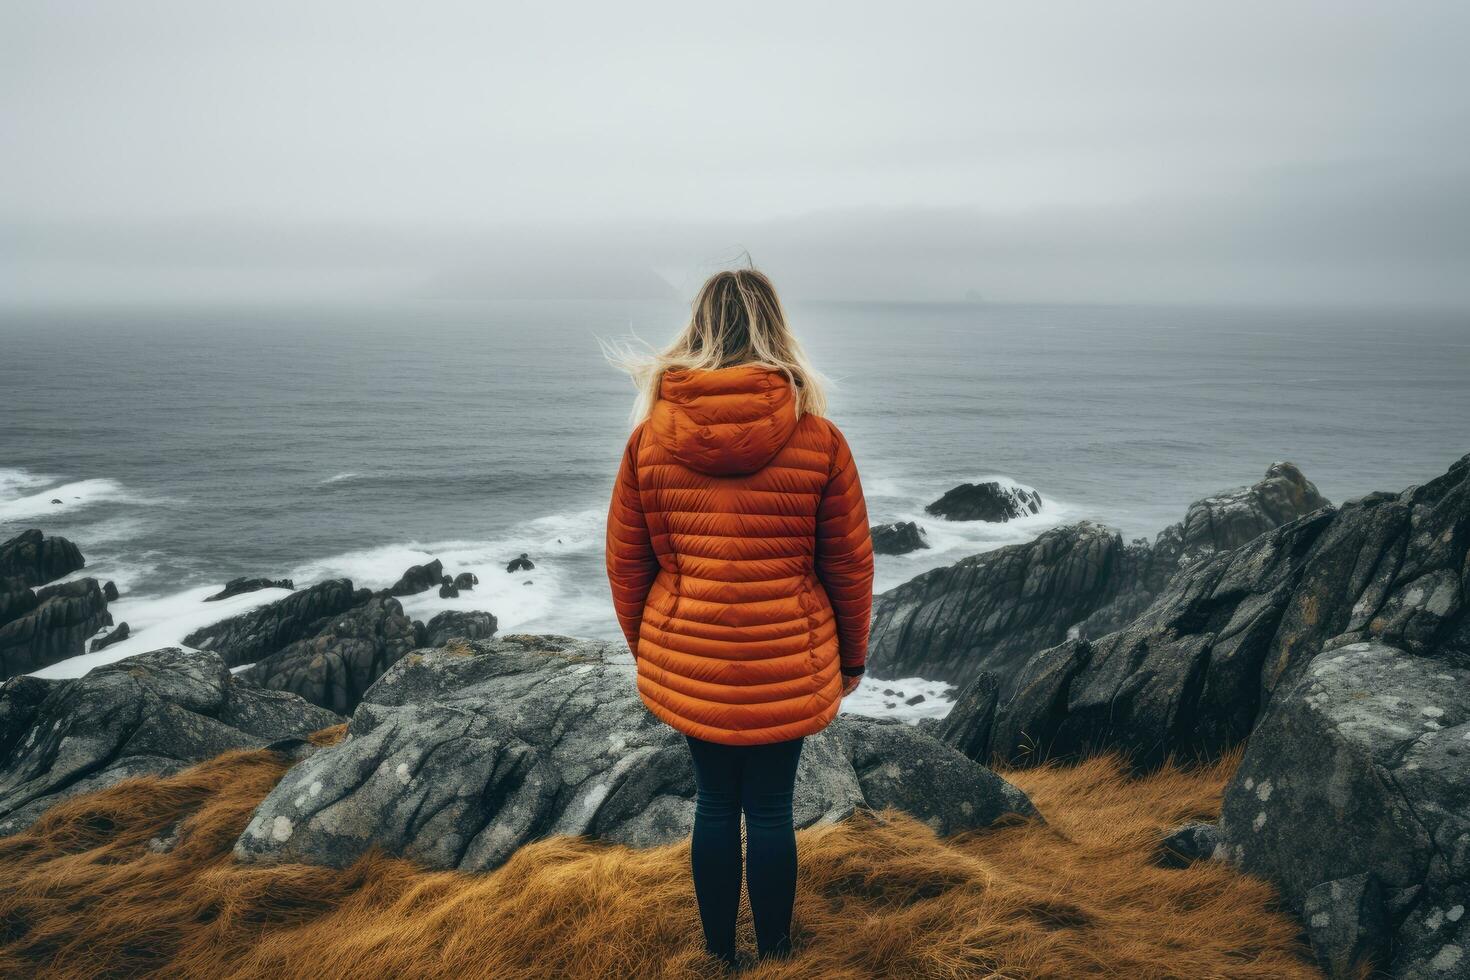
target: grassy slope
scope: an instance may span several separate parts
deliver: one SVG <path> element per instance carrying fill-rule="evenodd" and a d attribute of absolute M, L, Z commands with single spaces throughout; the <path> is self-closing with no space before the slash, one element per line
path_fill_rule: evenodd
<path fill-rule="evenodd" d="M 500 870 L 482 877 L 420 870 L 400 860 L 373 855 L 346 871 L 302 866 L 235 866 L 229 852 L 254 807 L 286 770 L 284 760 L 264 751 L 230 753 L 168 779 L 142 778 L 57 806 L 31 831 L 0 842 L 0 974 L 50 977 L 161 973 L 186 976 L 697 977 L 717 975 L 697 947 L 698 921 L 688 876 L 688 843 L 641 851 L 555 838 L 525 848 Z M 1009 772 L 1049 819 L 943 841 L 911 818 L 891 812 L 801 832 L 795 960 L 750 972 L 752 978 L 1072 976 L 1293 977 L 1318 975 L 1298 937 L 1299 925 L 1277 910 L 1269 886 L 1210 863 L 1169 871 L 1150 863 L 1161 831 L 1189 817 L 1214 817 L 1231 761 L 1191 772 L 1173 768 L 1135 779 L 1116 760 L 1103 758 L 1075 766 Z M 150 850 L 149 839 L 177 832 L 179 844 L 167 855 Z"/>

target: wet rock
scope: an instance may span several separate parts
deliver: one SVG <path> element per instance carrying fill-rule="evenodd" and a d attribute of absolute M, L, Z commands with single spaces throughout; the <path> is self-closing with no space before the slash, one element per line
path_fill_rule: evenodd
<path fill-rule="evenodd" d="M 400 597 L 417 594 L 442 585 L 445 578 L 441 561 L 437 558 L 425 564 L 411 566 L 403 574 L 387 591 L 390 596 Z"/>
<path fill-rule="evenodd" d="M 982 764 L 988 764 L 991 759 L 991 738 L 1000 689 L 995 675 L 985 672 L 964 688 L 955 704 L 941 723 L 936 736 L 971 759 Z"/>
<path fill-rule="evenodd" d="M 117 601 L 120 597 L 117 587 L 113 581 L 109 580 L 103 584 L 102 589 L 104 597 L 108 602 L 112 602 Z"/>
<path fill-rule="evenodd" d="M 919 694 L 906 699 L 904 703 L 909 706 L 914 706 L 926 702 L 926 696 Z"/>
<path fill-rule="evenodd" d="M 128 658 L 92 670 L 84 677 L 56 682 L 17 677 L 0 688 L 0 742 L 7 748 L 0 757 L 0 835 L 21 831 L 57 802 L 76 794 L 100 789 L 133 775 L 166 774 L 231 749 L 261 747 L 283 737 L 304 735 L 339 722 L 337 716 L 288 695 L 259 690 L 232 677 L 219 655 L 168 648 Z"/>
<path fill-rule="evenodd" d="M 457 598 L 459 595 L 459 589 L 452 583 L 448 583 L 440 586 L 438 594 L 440 598 Z"/>
<path fill-rule="evenodd" d="M 347 741 L 321 751 L 291 771 L 259 807 L 235 847 L 241 861 L 297 861 L 344 866 L 375 846 L 432 867 L 477 870 L 495 867 L 526 842 L 552 834 L 586 835 L 641 847 L 684 837 L 692 826 L 693 777 L 684 738 L 651 717 L 634 693 L 632 665 L 619 644 L 541 636 L 517 635 L 405 656 L 369 690 L 354 714 Z M 800 826 L 841 819 L 866 801 L 856 772 L 842 749 L 840 719 L 828 731 L 808 738 L 801 759 L 794 810 Z M 973 764 L 951 752 L 949 762 L 978 780 Z M 935 818 L 934 805 L 919 799 L 921 820 Z"/>
<path fill-rule="evenodd" d="M 0 593 L 43 585 L 82 569 L 86 565 L 79 549 L 65 538 L 55 537 L 47 538 L 39 529 L 30 529 L 0 544 Z"/>
<path fill-rule="evenodd" d="M 269 588 L 295 589 L 294 582 L 290 579 L 271 580 L 263 577 L 241 577 L 230 580 L 217 594 L 206 597 L 204 601 L 218 601 L 237 595 Z"/>
<path fill-rule="evenodd" d="M 263 688 L 294 693 L 313 704 L 344 714 L 354 709 L 365 691 L 391 666 L 418 645 L 414 624 L 406 617 L 397 599 L 376 595 L 362 604 L 343 611 L 317 626 L 316 632 L 258 660 L 239 675 Z"/>
<path fill-rule="evenodd" d="M 903 522 L 871 526 L 870 533 L 874 552 L 878 554 L 891 555 L 900 555 L 929 547 L 924 530 L 914 522 Z"/>
<path fill-rule="evenodd" d="M 1470 671 L 1377 642 L 1351 643 L 1319 655 L 1295 684 L 1274 701 L 1247 746 L 1243 760 L 1226 792 L 1221 823 L 1225 856 L 1244 869 L 1274 881 L 1289 904 L 1307 916 L 1308 905 L 1334 917 L 1309 927 L 1324 931 L 1321 948 L 1340 961 L 1366 952 L 1397 976 L 1463 975 L 1441 967 L 1470 942 L 1470 816 L 1470 705 L 1463 696 L 1470 687 Z M 1362 875 L 1370 875 L 1386 893 L 1412 896 L 1398 906 L 1390 943 L 1376 932 L 1377 912 L 1358 884 Z M 1336 892 L 1318 890 L 1325 883 L 1339 883 Z"/>
<path fill-rule="evenodd" d="M 479 584 L 479 580 L 477 576 L 470 572 L 463 572 L 454 577 L 453 584 L 458 591 L 467 591 L 472 590 L 475 585 Z"/>
<path fill-rule="evenodd" d="M 257 662 L 299 640 L 316 634 L 328 619 L 368 600 L 368 590 L 354 590 L 351 580 L 338 579 L 326 581 L 260 607 L 192 632 L 182 641 L 188 646 L 220 653 L 231 667 Z"/>
<path fill-rule="evenodd" d="M 521 553 L 518 557 L 509 562 L 506 569 L 507 573 L 512 573 L 524 570 L 528 571 L 534 569 L 535 565 L 528 557 L 527 553 Z"/>
<path fill-rule="evenodd" d="M 1213 858 L 1220 841 L 1219 828 L 1215 823 L 1191 822 L 1177 827 L 1165 836 L 1161 842 L 1158 854 L 1158 863 L 1164 867 L 1183 868 L 1194 862 Z"/>
<path fill-rule="evenodd" d="M 113 622 L 100 586 L 95 579 L 85 578 L 55 585 L 45 586 L 35 591 L 33 606 L 0 627 L 0 678 L 31 671 L 83 653 L 89 638 Z M 19 607 L 12 602 L 5 605 L 13 612 Z M 27 600 L 21 599 L 19 606 L 26 606 Z"/>
<path fill-rule="evenodd" d="M 18 619 L 34 610 L 38 603 L 35 592 L 28 588 L 22 588 L 13 592 L 0 592 L 0 628 Z"/>
<path fill-rule="evenodd" d="M 1042 507 L 1041 498 L 1036 491 L 1024 487 L 1003 485 L 995 481 L 976 484 L 963 484 L 953 488 L 925 508 L 926 513 L 950 520 L 965 521 L 1007 522 L 1014 519 L 1039 513 Z"/>
<path fill-rule="evenodd" d="M 129 623 L 123 622 L 107 634 L 92 641 L 90 652 L 97 652 L 123 640 L 129 639 L 130 633 Z"/>
<path fill-rule="evenodd" d="M 451 640 L 458 639 L 466 642 L 491 638 L 496 632 L 498 625 L 495 615 L 482 611 L 445 611 L 434 616 L 427 624 L 421 646 L 442 647 Z"/>

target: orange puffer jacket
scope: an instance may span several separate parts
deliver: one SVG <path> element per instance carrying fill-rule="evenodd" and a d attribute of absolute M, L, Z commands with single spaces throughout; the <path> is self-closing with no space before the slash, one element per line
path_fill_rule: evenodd
<path fill-rule="evenodd" d="M 823 417 L 796 414 L 794 392 L 783 374 L 750 365 L 711 371 L 672 371 L 665 374 L 653 412 L 628 440 L 612 498 L 607 525 L 606 563 L 619 622 L 638 661 L 638 692 L 651 712 L 678 731 L 709 741 L 741 745 L 782 741 L 817 732 L 832 720 L 841 704 L 842 671 L 859 674 L 865 662 L 872 598 L 873 556 L 863 495 L 850 450 L 838 429 Z"/>

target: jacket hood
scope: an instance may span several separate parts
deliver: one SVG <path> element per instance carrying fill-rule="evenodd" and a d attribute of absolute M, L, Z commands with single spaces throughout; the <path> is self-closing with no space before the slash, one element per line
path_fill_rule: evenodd
<path fill-rule="evenodd" d="M 676 370 L 665 373 L 649 421 L 649 430 L 662 447 L 683 465 L 703 473 L 722 476 L 750 474 L 763 468 L 789 440 L 797 425 L 795 394 L 784 373 L 757 366 L 740 366 L 715 370 Z"/>

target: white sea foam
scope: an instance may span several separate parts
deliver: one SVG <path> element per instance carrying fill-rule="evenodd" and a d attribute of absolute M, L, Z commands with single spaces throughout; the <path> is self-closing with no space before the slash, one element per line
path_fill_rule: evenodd
<path fill-rule="evenodd" d="M 0 467 L 0 502 L 7 501 L 25 491 L 55 482 L 55 478 L 47 475 L 34 473 L 22 468 L 10 468 Z"/>
<path fill-rule="evenodd" d="M 913 677 L 888 680 L 865 677 L 857 690 L 842 700 L 841 713 L 880 717 L 897 718 L 910 724 L 917 724 L 921 718 L 944 718 L 953 707 L 954 687 L 946 682 Z M 919 696 L 924 699 L 917 704 L 911 706 L 905 702 Z"/>
<path fill-rule="evenodd" d="M 133 655 L 168 646 L 183 646 L 181 639 L 192 631 L 290 594 L 286 589 L 265 589 L 214 602 L 203 602 L 205 597 L 219 590 L 219 585 L 207 585 L 163 596 L 131 596 L 125 593 L 108 607 L 116 623 L 127 622 L 130 628 L 130 637 L 97 653 L 88 653 L 53 664 L 35 672 L 39 677 L 62 678 L 81 676 L 91 669 Z"/>
<path fill-rule="evenodd" d="M 147 505 L 162 502 L 154 499 L 144 497 L 130 491 L 117 481 L 106 478 L 94 478 L 55 485 L 42 491 L 0 501 L 0 522 L 25 520 L 39 516 L 71 512 L 99 503 L 125 503 Z M 34 489 L 34 484 L 23 489 Z"/>
<path fill-rule="evenodd" d="M 363 474 L 355 472 L 343 472 L 319 481 L 318 485 L 326 485 L 350 480 L 358 478 Z"/>

